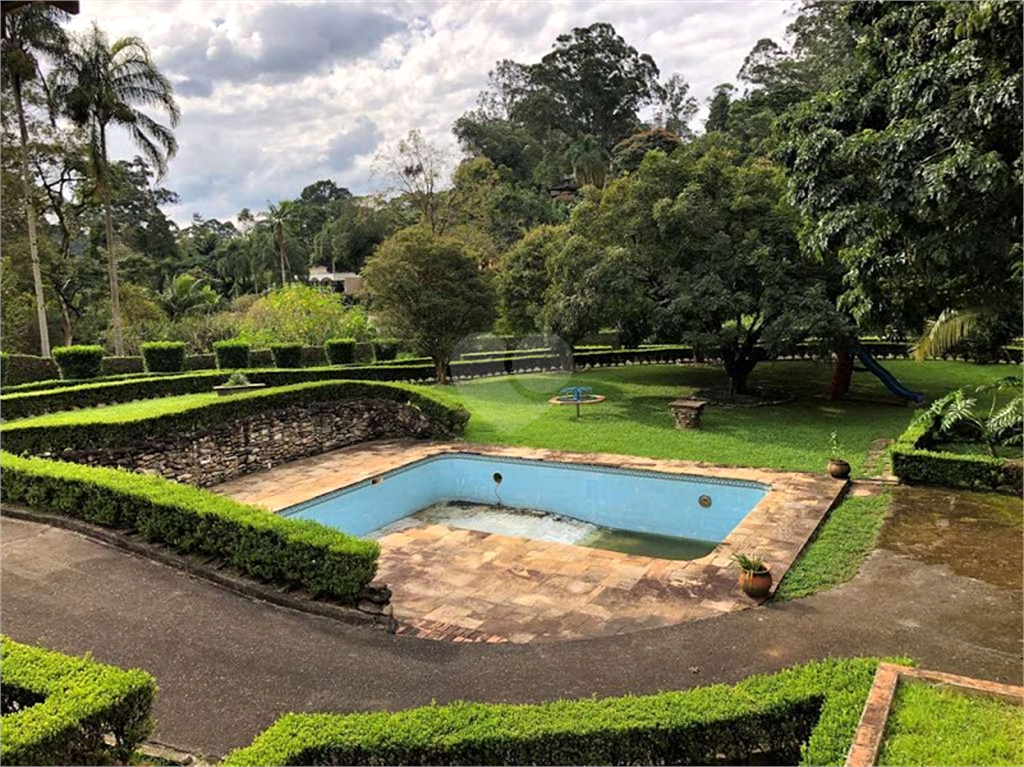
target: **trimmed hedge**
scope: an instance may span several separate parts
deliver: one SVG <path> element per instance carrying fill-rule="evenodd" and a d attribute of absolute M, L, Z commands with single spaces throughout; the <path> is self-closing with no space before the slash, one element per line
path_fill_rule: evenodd
<path fill-rule="evenodd" d="M 114 356 L 103 357 L 101 367 L 102 377 L 122 376 L 136 374 L 142 374 L 146 372 L 143 357 L 129 356 L 120 357 Z"/>
<path fill-rule="evenodd" d="M 284 343 L 280 344 L 274 344 L 270 347 L 273 357 L 274 363 L 277 368 L 290 369 L 297 369 L 302 368 L 302 362 L 303 348 L 301 344 Z"/>
<path fill-rule="evenodd" d="M 1024 493 L 1024 470 L 1020 462 L 980 455 L 966 455 L 934 451 L 929 449 L 933 444 L 927 424 L 913 424 L 897 439 L 892 448 L 893 472 L 905 483 L 982 490 L 1010 487 L 1019 495 Z"/>
<path fill-rule="evenodd" d="M 0 452 L 0 499 L 67 515 L 98 525 L 137 532 L 149 541 L 162 543 L 177 551 L 215 557 L 256 579 L 285 587 L 300 585 L 313 595 L 353 602 L 375 576 L 379 551 L 377 542 L 355 538 L 313 521 L 281 517 L 209 492 L 156 477 L 119 470 L 21 457 Z"/>
<path fill-rule="evenodd" d="M 256 738 L 253 744 L 228 754 L 223 765 L 329 765 L 388 764 L 453 765 L 502 764 L 742 764 L 752 753 L 780 759 L 799 758 L 804 765 L 843 765 L 879 662 L 873 658 L 815 661 L 774 674 L 750 677 L 733 686 L 720 685 L 648 696 L 560 701 L 538 705 L 459 703 L 443 706 L 428 706 L 394 713 L 320 714 L 287 714 Z"/>
<path fill-rule="evenodd" d="M 152 732 L 152 705 L 157 689 L 153 676 L 139 669 L 126 670 L 93 661 L 89 657 L 79 658 L 15 642 L 6 636 L 0 636 L 0 661 L 3 677 L 0 725 L 0 763 L 12 765 L 127 764 L 136 747 Z"/>
<path fill-rule="evenodd" d="M 57 347 L 52 350 L 53 357 L 59 369 L 61 378 L 67 380 L 78 380 L 95 378 L 101 375 L 104 352 L 103 347 L 96 345 L 79 345 L 75 346 Z"/>
<path fill-rule="evenodd" d="M 236 341 L 220 341 L 213 344 L 218 369 L 240 369 L 249 367 L 250 361 L 250 344 Z"/>
<path fill-rule="evenodd" d="M 351 364 L 355 362 L 356 342 L 355 338 L 346 338 L 342 339 L 331 339 L 326 342 L 324 346 L 328 362 L 332 365 Z"/>
<path fill-rule="evenodd" d="M 0 386 L 6 385 L 8 370 L 8 362 L 9 356 L 7 352 L 0 351 Z"/>
<path fill-rule="evenodd" d="M 400 385 L 352 381 L 318 381 L 238 394 L 228 398 L 217 398 L 183 411 L 148 417 L 141 415 L 133 420 L 102 422 L 76 422 L 73 413 L 61 418 L 67 421 L 40 425 L 11 423 L 0 426 L 0 440 L 6 452 L 33 455 L 59 452 L 66 449 L 124 448 L 150 440 L 202 431 L 251 415 L 255 410 L 265 411 L 318 402 L 358 399 L 381 399 L 399 402 L 417 409 L 448 432 L 461 433 L 469 416 L 466 411 L 451 406 L 425 393 L 414 391 Z"/>
<path fill-rule="evenodd" d="M 8 368 L 7 385 L 14 385 L 50 379 L 59 379 L 59 370 L 53 358 L 45 358 L 33 355 L 16 354 L 10 353 L 8 357 Z"/>
<path fill-rule="evenodd" d="M 146 372 L 167 373 L 183 372 L 185 368 L 185 342 L 159 341 L 140 344 Z"/>
<path fill-rule="evenodd" d="M 372 342 L 372 346 L 374 358 L 378 362 L 394 360 L 397 356 L 401 345 L 400 341 L 396 339 L 379 339 Z"/>

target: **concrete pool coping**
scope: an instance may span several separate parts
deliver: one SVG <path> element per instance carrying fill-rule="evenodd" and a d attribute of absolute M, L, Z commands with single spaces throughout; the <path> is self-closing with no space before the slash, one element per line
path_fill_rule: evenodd
<path fill-rule="evenodd" d="M 776 587 L 848 484 L 823 475 L 714 465 L 688 461 L 454 442 L 416 442 L 396 440 L 361 444 L 282 465 L 210 488 L 216 492 L 276 512 L 428 457 L 451 453 L 578 464 L 757 482 L 769 487 L 768 492 L 709 555 L 691 561 L 665 560 L 435 525 L 418 526 L 383 536 L 377 580 L 390 585 L 399 632 L 452 641 L 537 642 L 609 635 L 680 623 L 744 609 L 757 604 L 739 591 L 732 554 L 740 552 L 762 556 L 771 566 Z"/>

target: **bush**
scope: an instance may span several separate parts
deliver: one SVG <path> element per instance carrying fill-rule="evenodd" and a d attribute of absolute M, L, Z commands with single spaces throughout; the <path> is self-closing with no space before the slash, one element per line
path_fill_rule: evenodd
<path fill-rule="evenodd" d="M 1022 484 L 1022 468 L 1020 462 L 979 455 L 966 455 L 938 452 L 927 449 L 930 445 L 930 434 L 926 424 L 915 423 L 911 425 L 897 440 L 892 449 L 893 472 L 905 483 L 982 490 L 1009 487 L 1019 495 L 1024 491 Z"/>
<path fill-rule="evenodd" d="M 152 677 L 141 669 L 125 670 L 93 661 L 88 657 L 78 658 L 15 642 L 5 636 L 0 636 L 0 662 L 3 670 L 2 705 L 0 712 L 0 763 L 12 765 L 126 764 L 136 748 L 152 730 L 151 708 L 157 688 Z"/>
<path fill-rule="evenodd" d="M 103 377 L 122 376 L 126 375 L 139 374 L 145 372 L 144 362 L 142 357 L 134 356 L 125 356 L 121 357 L 113 356 L 108 356 L 103 359 L 101 367 Z"/>
<path fill-rule="evenodd" d="M 8 369 L 6 385 L 13 386 L 33 382 L 59 378 L 59 370 L 53 358 L 45 358 L 31 355 L 8 353 Z"/>
<path fill-rule="evenodd" d="M 0 386 L 6 385 L 7 380 L 9 355 L 5 352 L 0 352 Z"/>
<path fill-rule="evenodd" d="M 130 448 L 152 440 L 204 431 L 251 415 L 254 410 L 265 411 L 318 402 L 332 402 L 355 399 L 383 399 L 411 405 L 448 433 L 462 430 L 468 418 L 467 413 L 427 394 L 411 390 L 401 385 L 351 381 L 326 382 L 322 381 L 266 389 L 229 398 L 204 401 L 188 409 L 151 416 L 139 415 L 134 420 L 84 421 L 72 413 L 35 425 L 30 422 L 5 423 L 0 428 L 0 436 L 4 449 L 10 452 L 36 455 L 65 449 Z M 223 381 L 223 374 L 204 374 L 201 391 L 207 392 Z M 250 373 L 247 377 L 252 383 L 265 383 L 267 374 Z M 84 399 L 87 389 L 71 393 L 71 399 Z M 192 383 L 192 377 L 185 377 L 183 382 Z"/>
<path fill-rule="evenodd" d="M 755 752 L 784 765 L 800 759 L 805 764 L 843 764 L 878 665 L 872 658 L 818 661 L 770 675 L 750 677 L 733 686 L 717 685 L 681 692 L 669 692 L 651 696 L 561 701 L 538 705 L 459 703 L 403 711 L 348 714 L 287 714 L 255 739 L 252 745 L 227 755 L 224 765 L 408 764 L 435 765 L 482 764 L 741 764 Z"/>
<path fill-rule="evenodd" d="M 356 344 L 356 340 L 352 338 L 344 339 L 331 339 L 326 342 L 324 346 L 328 361 L 332 365 L 352 364 L 355 360 Z"/>
<path fill-rule="evenodd" d="M 396 339 L 379 339 L 372 342 L 374 358 L 377 362 L 394 360 L 397 356 L 400 348 L 400 342 Z"/>
<path fill-rule="evenodd" d="M 142 354 L 146 371 L 164 373 L 182 372 L 185 368 L 185 342 L 165 341 L 160 342 L 148 342 L 141 345 Z"/>
<path fill-rule="evenodd" d="M 162 543 L 177 551 L 216 557 L 251 577 L 282 586 L 300 585 L 315 596 L 328 596 L 352 603 L 375 576 L 379 548 L 376 542 L 359 539 L 312 521 L 281 517 L 193 487 L 131 472 L 15 456 L 0 452 L 0 499 L 56 512 L 102 526 L 136 531 L 149 541 Z"/>
<path fill-rule="evenodd" d="M 366 312 L 360 307 L 345 307 L 337 294 L 323 292 L 317 288 L 301 285 L 290 285 L 260 297 L 249 307 L 241 321 L 238 338 L 257 347 L 267 347 L 272 344 L 297 342 L 306 345 L 323 345 L 327 338 L 361 336 L 367 332 Z"/>
<path fill-rule="evenodd" d="M 272 344 L 271 349 L 275 366 L 279 368 L 292 369 L 302 368 L 302 344 Z"/>
<path fill-rule="evenodd" d="M 218 369 L 233 369 L 250 367 L 250 344 L 239 341 L 220 341 L 213 344 Z"/>
<path fill-rule="evenodd" d="M 81 380 L 99 377 L 102 371 L 103 347 L 96 345 L 80 345 L 54 348 L 52 353 L 60 371 L 61 378 L 67 380 Z"/>

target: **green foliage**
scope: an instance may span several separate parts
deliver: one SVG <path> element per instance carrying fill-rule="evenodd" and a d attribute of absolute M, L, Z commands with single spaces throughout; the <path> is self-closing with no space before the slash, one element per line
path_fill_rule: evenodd
<path fill-rule="evenodd" d="M 223 385 L 226 386 L 246 387 L 252 385 L 250 381 L 242 372 L 236 371 L 230 375 Z"/>
<path fill-rule="evenodd" d="M 281 343 L 271 345 L 271 350 L 275 366 L 279 368 L 302 368 L 302 344 Z"/>
<path fill-rule="evenodd" d="M 977 399 L 968 396 L 963 389 L 956 390 L 937 400 L 926 410 L 921 412 L 915 420 L 916 424 L 925 426 L 928 430 L 928 439 L 932 441 L 945 441 L 982 442 L 994 458 L 998 446 L 1021 446 L 1024 430 L 1024 395 L 1020 394 L 1024 383 L 1020 376 L 1012 376 L 975 389 L 976 393 L 990 395 L 991 400 L 987 415 L 976 411 Z M 1014 394 L 1007 402 L 1006 394 Z"/>
<path fill-rule="evenodd" d="M 540 226 L 531 230 L 509 251 L 501 259 L 496 279 L 501 326 L 515 335 L 524 336 L 539 332 L 542 328 L 541 314 L 544 304 L 544 296 L 550 284 L 547 265 L 564 249 L 570 235 L 567 226 Z"/>
<path fill-rule="evenodd" d="M 1019 704 L 980 695 L 975 695 L 917 680 L 904 680 L 899 683 L 886 726 L 885 735 L 877 764 L 890 767 L 921 765 L 1015 765 L 1024 763 L 1024 718 Z"/>
<path fill-rule="evenodd" d="M 238 340 L 246 342 L 255 348 L 265 348 L 274 343 L 297 343 L 313 346 L 323 345 L 327 339 L 341 337 L 365 338 L 368 329 L 365 313 L 360 307 L 345 307 L 337 295 L 304 285 L 290 285 L 271 292 L 255 301 L 242 318 Z"/>
<path fill-rule="evenodd" d="M 891 494 L 887 490 L 873 497 L 845 497 L 838 507 L 833 509 L 819 527 L 812 539 L 786 574 L 776 590 L 775 602 L 802 598 L 834 587 L 850 580 L 856 575 L 860 567 L 873 550 L 891 501 Z"/>
<path fill-rule="evenodd" d="M 80 345 L 53 348 L 52 352 L 53 358 L 59 367 L 61 378 L 67 380 L 77 380 L 95 378 L 101 375 L 101 365 L 104 354 L 103 347 L 96 345 Z"/>
<path fill-rule="evenodd" d="M 220 297 L 214 289 L 203 279 L 188 273 L 182 273 L 173 278 L 158 298 L 161 307 L 172 322 L 186 316 L 206 313 L 215 310 L 220 301 Z"/>
<path fill-rule="evenodd" d="M 2 453 L 0 499 L 56 512 L 103 526 L 136 531 L 147 540 L 162 543 L 179 552 L 205 554 L 232 565 L 250 577 L 283 586 L 300 585 L 314 595 L 353 601 L 375 576 L 379 548 L 376 542 L 355 538 L 315 522 L 282 517 L 200 489 L 154 477 L 116 470 L 28 458 Z M 236 405 L 238 399 L 225 400 Z"/>
<path fill-rule="evenodd" d="M 78 658 L 15 642 L 0 634 L 0 661 L 3 671 L 2 712 L 0 719 L 0 759 L 6 765 L 124 764 L 152 729 L 151 707 L 157 690 L 153 677 L 140 669 L 125 670 L 93 661 L 89 656 Z"/>
<path fill-rule="evenodd" d="M 1010 487 L 1019 494 L 1024 480 L 1019 462 L 1006 461 L 989 456 L 969 455 L 939 452 L 928 449 L 933 444 L 931 430 L 926 422 L 915 421 L 898 439 L 892 449 L 893 472 L 905 483 L 984 490 Z"/>
<path fill-rule="evenodd" d="M 328 361 L 333 365 L 350 364 L 355 361 L 356 341 L 354 338 L 342 338 L 338 339 L 330 339 L 326 341 L 324 347 Z"/>
<path fill-rule="evenodd" d="M 347 714 L 287 714 L 257 738 L 252 745 L 228 754 L 225 765 L 363 764 L 373 762 L 405 764 L 706 764 L 720 760 L 738 764 L 757 750 L 786 759 L 802 754 L 802 764 L 842 764 L 851 741 L 878 662 L 870 659 L 817 661 L 770 675 L 750 677 L 733 686 L 720 685 L 642 697 L 573 700 L 534 705 L 459 703 L 390 712 Z"/>
<path fill-rule="evenodd" d="M 646 155 L 652 151 L 660 151 L 667 155 L 682 143 L 680 137 L 671 131 L 661 128 L 655 128 L 639 132 L 621 141 L 614 146 L 611 153 L 612 169 L 614 173 L 619 174 L 631 172 L 638 168 Z"/>
<path fill-rule="evenodd" d="M 384 362 L 396 359 L 401 345 L 400 341 L 396 339 L 375 339 L 372 343 L 373 356 L 376 362 Z"/>
<path fill-rule="evenodd" d="M 764 561 L 761 557 L 754 555 L 748 555 L 744 553 L 734 553 L 731 558 L 738 566 L 742 571 L 753 574 L 767 571 Z"/>
<path fill-rule="evenodd" d="M 226 340 L 217 342 L 213 346 L 217 361 L 217 368 L 222 369 L 245 368 L 249 367 L 250 353 L 250 343 L 239 341 Z"/>
<path fill-rule="evenodd" d="M 141 350 L 146 372 L 167 373 L 182 372 L 185 368 L 185 343 L 167 341 L 165 342 L 149 342 L 141 345 Z"/>
<path fill-rule="evenodd" d="M 433 359 L 437 381 L 444 382 L 447 377 L 446 368 L 459 342 L 472 333 L 488 330 L 494 318 L 494 293 L 491 284 L 458 240 L 439 236 L 424 228 L 414 227 L 399 232 L 380 245 L 367 263 L 363 273 L 376 322 L 385 331 L 403 339 L 417 351 Z"/>
<path fill-rule="evenodd" d="M 9 353 L 0 351 L 0 386 L 5 386 L 7 382 L 8 369 L 9 365 Z"/>

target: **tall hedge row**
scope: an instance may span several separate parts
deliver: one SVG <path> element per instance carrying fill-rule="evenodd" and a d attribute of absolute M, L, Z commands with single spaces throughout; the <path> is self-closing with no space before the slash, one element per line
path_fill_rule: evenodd
<path fill-rule="evenodd" d="M 96 345 L 78 345 L 74 346 L 57 347 L 52 350 L 53 357 L 59 369 L 61 378 L 67 380 L 80 380 L 96 378 L 101 375 L 104 352 L 103 347 Z"/>
<path fill-rule="evenodd" d="M 119 470 L 22 457 L 0 451 L 0 500 L 66 515 L 105 527 L 136 531 L 148 541 L 162 543 L 179 552 L 212 556 L 259 580 L 286 587 L 301 586 L 315 596 L 326 596 L 353 602 L 375 576 L 379 551 L 377 542 L 359 539 L 312 521 L 282 517 L 200 489 L 159 478 Z"/>
<path fill-rule="evenodd" d="M 254 744 L 227 755 L 224 765 L 342 765 L 377 764 L 463 765 L 600 764 L 742 764 L 755 753 L 777 759 L 800 758 L 803 764 L 842 765 L 851 742 L 878 663 L 874 658 L 814 662 L 766 676 L 753 676 L 733 686 L 719 685 L 649 696 L 561 701 L 539 705 L 512 705 L 468 703 L 423 707 L 394 713 L 322 714 L 287 714 L 255 739 Z"/>
<path fill-rule="evenodd" d="M 136 747 L 152 730 L 151 708 L 157 688 L 152 676 L 141 670 L 127 670 L 15 642 L 6 636 L 0 636 L 0 662 L 3 678 L 0 712 L 0 763 L 13 765 L 127 764 Z"/>

